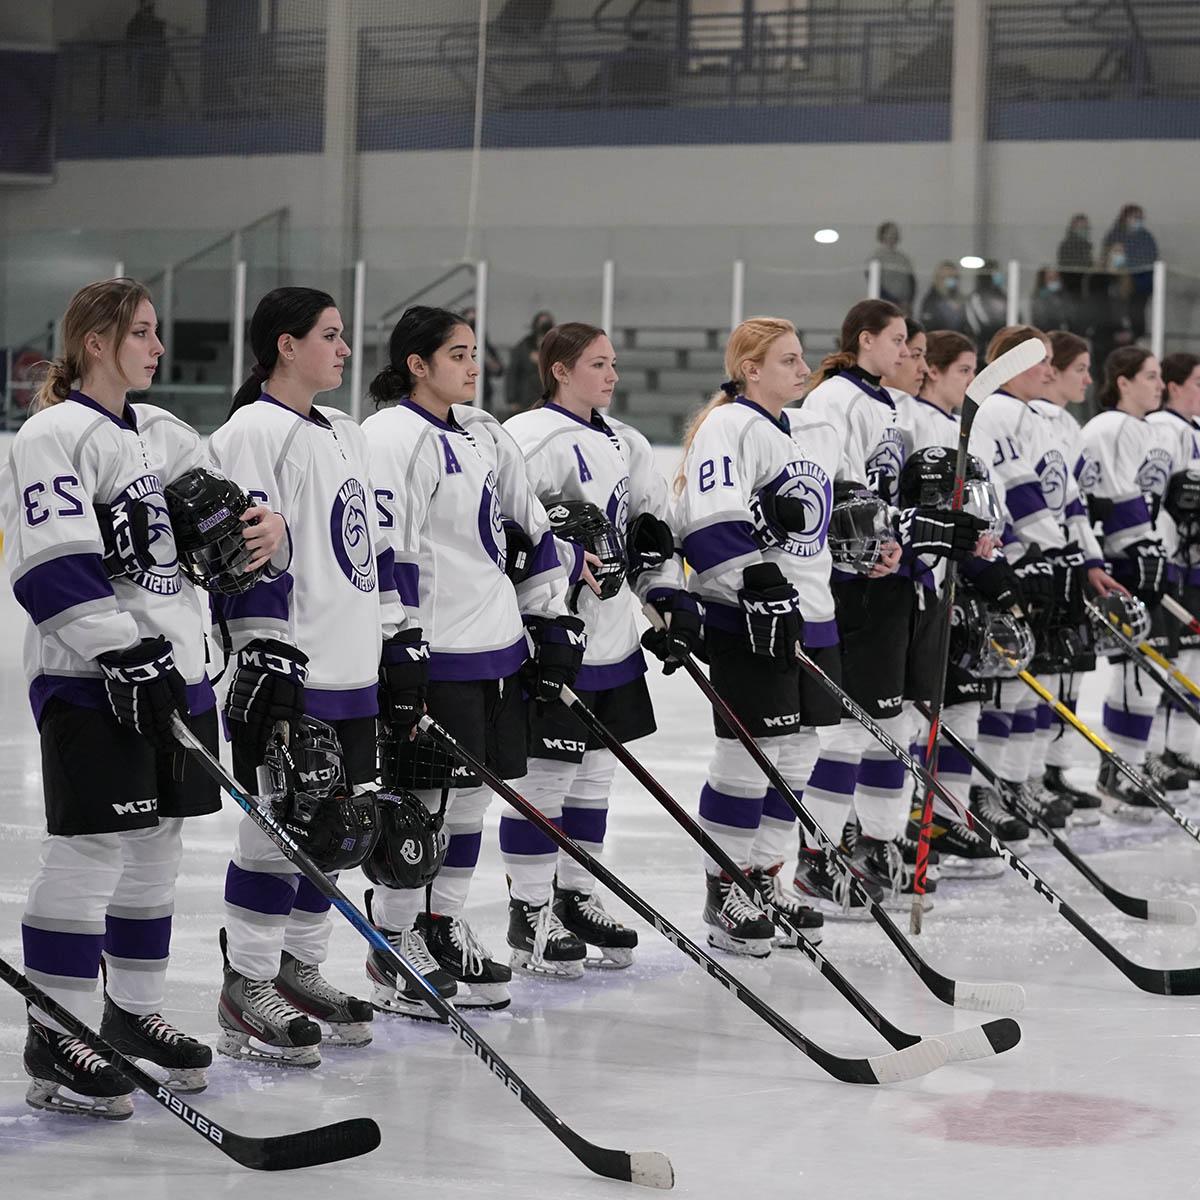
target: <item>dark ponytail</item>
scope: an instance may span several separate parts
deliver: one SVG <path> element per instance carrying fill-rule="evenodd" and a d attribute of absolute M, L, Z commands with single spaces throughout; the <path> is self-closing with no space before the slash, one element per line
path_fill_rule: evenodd
<path fill-rule="evenodd" d="M 327 309 L 337 307 L 334 299 L 323 291 L 305 287 L 280 287 L 266 294 L 258 303 L 250 322 L 249 333 L 250 346 L 256 360 L 247 379 L 236 391 L 228 416 L 257 399 L 263 386 L 273 371 L 278 360 L 278 340 L 284 334 L 301 339 L 313 329 L 321 313 Z"/>
<path fill-rule="evenodd" d="M 1120 391 L 1118 382 L 1120 378 L 1132 379 L 1138 374 L 1147 359 L 1153 357 L 1152 352 L 1142 347 L 1130 346 L 1116 349 L 1110 353 L 1105 362 L 1105 373 L 1104 382 L 1096 398 L 1102 409 L 1115 409 L 1120 399 Z"/>
<path fill-rule="evenodd" d="M 809 393 L 823 381 L 856 364 L 858 360 L 860 336 L 865 332 L 877 336 L 893 319 L 905 317 L 902 310 L 891 302 L 881 299 L 868 299 L 857 303 L 849 310 L 843 322 L 839 336 L 837 351 L 823 359 L 816 372 L 809 378 L 808 389 Z M 906 340 L 913 335 L 908 332 L 909 327 L 906 322 Z"/>
<path fill-rule="evenodd" d="M 463 316 L 442 308 L 419 305 L 407 308 L 398 321 L 389 339 L 389 362 L 370 383 L 369 393 L 377 408 L 410 396 L 413 390 L 414 380 L 408 365 L 408 358 L 414 354 L 428 363 L 439 349 L 448 342 L 453 328 L 469 325 Z"/>

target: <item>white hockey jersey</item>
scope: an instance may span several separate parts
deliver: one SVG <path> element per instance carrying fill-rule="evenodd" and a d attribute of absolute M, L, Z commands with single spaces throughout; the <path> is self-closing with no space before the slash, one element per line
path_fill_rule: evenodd
<path fill-rule="evenodd" d="M 14 439 L 0 479 L 0 506 L 13 591 L 32 622 L 25 635 L 24 666 L 35 720 L 52 697 L 83 706 L 106 709 L 108 704 L 96 657 L 106 652 L 130 648 L 143 638 L 163 635 L 172 645 L 176 664 L 187 686 L 189 707 L 195 714 L 213 707 L 213 693 L 206 674 L 206 646 L 198 599 L 182 578 L 162 487 L 204 458 L 198 434 L 163 410 L 149 405 L 126 405 L 123 417 L 117 418 L 81 392 L 72 392 L 69 399 L 30 416 Z M 103 542 L 94 504 L 111 505 L 119 501 L 137 501 L 149 507 L 151 567 L 110 580 L 102 564 Z"/>
<path fill-rule="evenodd" d="M 1079 485 L 1086 494 L 1108 502 L 1101 520 L 1103 531 L 1103 547 L 1107 557 L 1117 562 L 1127 558 L 1126 549 L 1135 542 L 1154 538 L 1155 516 L 1173 470 L 1172 449 L 1157 425 L 1115 409 L 1109 409 L 1092 418 L 1081 431 L 1084 449 L 1078 479 Z"/>
<path fill-rule="evenodd" d="M 431 648 L 430 678 L 436 680 L 500 679 L 515 673 L 529 656 L 522 614 L 551 617 L 565 613 L 566 573 L 544 509 L 530 488 L 521 451 L 492 415 L 467 406 L 453 405 L 445 422 L 407 399 L 367 417 L 362 427 L 370 448 L 371 476 L 382 534 L 394 561 L 395 591 L 403 611 L 394 620 L 419 626 Z M 517 521 L 536 546 L 529 574 L 516 590 L 505 573 L 506 550 L 503 517 Z"/>
<path fill-rule="evenodd" d="M 1067 408 L 1036 398 L 1029 404 L 1049 425 L 1051 440 L 1064 454 L 1068 468 L 1065 503 L 1060 518 L 1067 540 L 1075 542 L 1084 552 L 1088 567 L 1103 565 L 1103 555 L 1091 524 L 1085 501 L 1078 484 L 1077 473 L 1083 452 L 1083 430 Z"/>
<path fill-rule="evenodd" d="M 543 505 L 555 498 L 589 501 L 602 511 L 623 538 L 629 517 L 648 512 L 670 522 L 668 485 L 656 467 L 650 445 L 640 433 L 616 419 L 594 412 L 590 423 L 551 402 L 513 417 L 503 424 L 523 453 L 530 483 Z M 639 642 L 633 595 L 627 583 L 615 597 L 580 605 L 587 629 L 587 651 L 575 685 L 581 690 L 599 690 L 617 687 L 645 673 L 646 667 Z M 683 588 L 682 566 L 676 557 L 659 568 L 641 573 L 636 584 L 638 599 L 643 601 L 654 588 Z"/>
<path fill-rule="evenodd" d="M 705 600 L 705 622 L 734 633 L 744 629 L 738 598 L 744 568 L 764 561 L 776 563 L 797 592 L 804 621 L 804 643 L 812 648 L 836 644 L 838 639 L 830 581 L 832 561 L 826 540 L 832 503 L 833 483 L 842 458 L 843 428 L 815 417 L 806 407 L 775 420 L 770 413 L 743 397 L 714 409 L 700 425 L 684 462 L 684 486 L 676 505 L 676 529 L 682 536 L 684 554 L 693 569 L 688 586 Z M 805 502 L 809 518 L 803 531 L 780 536 L 764 523 L 759 496 L 766 491 Z"/>
<path fill-rule="evenodd" d="M 1146 419 L 1160 436 L 1171 453 L 1172 459 L 1171 473 L 1175 474 L 1191 468 L 1200 468 L 1200 429 L 1195 422 L 1173 410 L 1164 408 L 1149 414 Z M 1173 518 L 1162 508 L 1159 513 L 1156 525 L 1168 554 L 1188 570 L 1188 583 L 1193 586 L 1200 583 L 1200 566 L 1194 561 L 1200 554 L 1200 546 L 1180 547 L 1178 532 Z"/>
<path fill-rule="evenodd" d="M 906 446 L 906 459 L 916 450 L 939 446 L 957 451 L 959 435 L 959 417 L 949 414 L 927 400 L 889 389 L 895 401 Z"/>
<path fill-rule="evenodd" d="M 289 569 L 269 573 L 245 594 L 212 597 L 214 614 L 224 619 L 236 650 L 254 638 L 275 638 L 294 644 L 309 657 L 304 711 L 324 722 L 376 715 L 382 635 L 379 577 L 391 564 L 378 561 L 384 554 L 371 498 L 366 443 L 362 430 L 348 415 L 334 408 L 314 405 L 306 418 L 266 393 L 236 411 L 210 438 L 210 451 L 217 469 L 244 489 L 252 499 L 280 513 L 288 524 L 292 553 Z"/>

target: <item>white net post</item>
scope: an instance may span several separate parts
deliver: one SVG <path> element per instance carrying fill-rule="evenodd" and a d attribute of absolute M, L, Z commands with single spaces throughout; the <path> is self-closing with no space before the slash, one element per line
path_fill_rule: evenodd
<path fill-rule="evenodd" d="M 1149 333 L 1152 353 L 1159 359 L 1163 358 L 1165 343 L 1166 294 L 1166 264 L 1161 260 L 1156 260 L 1153 265 L 1152 274 L 1152 289 L 1150 307 Z"/>
<path fill-rule="evenodd" d="M 125 274 L 125 263 L 119 260 L 113 264 L 113 271 L 112 278 L 115 279 L 123 278 Z"/>
<path fill-rule="evenodd" d="M 600 326 L 612 337 L 615 287 L 615 264 L 612 259 L 608 259 L 603 263 Z"/>
<path fill-rule="evenodd" d="M 881 298 L 881 289 L 882 267 L 879 259 L 873 258 L 868 262 L 867 277 L 867 297 L 874 300 Z"/>
<path fill-rule="evenodd" d="M 1019 313 L 1021 280 L 1021 265 L 1019 261 L 1014 259 L 1009 261 L 1007 266 L 1006 317 L 1006 324 L 1012 326 L 1020 323 Z"/>
<path fill-rule="evenodd" d="M 245 374 L 245 327 L 247 264 L 243 259 L 234 264 L 233 295 L 233 311 L 231 333 L 232 355 L 232 388 L 235 392 L 242 384 Z"/>
<path fill-rule="evenodd" d="M 483 408 L 484 404 L 486 360 L 487 281 L 488 265 L 485 260 L 480 259 L 476 264 L 475 311 L 475 332 L 477 347 L 477 360 L 480 368 L 476 378 L 474 403 L 476 407 Z"/>
<path fill-rule="evenodd" d="M 741 323 L 744 317 L 745 291 L 745 260 L 739 259 L 734 261 L 732 271 L 731 306 L 731 317 L 730 330 L 734 329 Z"/>
<path fill-rule="evenodd" d="M 162 279 L 160 326 L 160 338 L 164 344 L 164 352 L 160 359 L 161 373 L 159 377 L 163 386 L 170 386 L 173 374 L 174 314 L 174 266 L 168 263 L 163 269 Z"/>
<path fill-rule="evenodd" d="M 364 339 L 366 271 L 365 262 L 361 259 L 355 262 L 353 270 L 353 298 L 350 369 L 350 385 L 351 389 L 350 406 L 351 415 L 357 421 L 361 420 L 362 412 L 362 385 L 365 348 Z"/>

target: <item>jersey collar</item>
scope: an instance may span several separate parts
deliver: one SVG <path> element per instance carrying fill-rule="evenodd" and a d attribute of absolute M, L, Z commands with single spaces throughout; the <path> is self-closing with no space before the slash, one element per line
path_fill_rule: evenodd
<path fill-rule="evenodd" d="M 92 409 L 106 417 L 119 427 L 137 432 L 137 425 L 135 413 L 131 405 L 126 401 L 122 415 L 118 417 L 81 391 L 72 390 L 67 399 Z"/>
<path fill-rule="evenodd" d="M 257 397 L 257 401 L 263 401 L 274 405 L 286 411 L 300 419 L 326 429 L 332 429 L 331 424 L 327 418 L 314 407 L 310 408 L 310 413 L 307 417 L 264 391 Z"/>
<path fill-rule="evenodd" d="M 612 438 L 612 431 L 599 411 L 593 409 L 590 421 L 585 421 L 577 415 L 549 400 L 543 407 L 547 410 L 555 412 L 588 428 L 602 433 Z"/>
<path fill-rule="evenodd" d="M 871 398 L 895 410 L 895 403 L 881 383 L 880 377 L 872 375 L 859 367 L 855 366 L 841 370 L 838 374 L 853 384 Z"/>
<path fill-rule="evenodd" d="M 1197 429 L 1196 423 L 1193 419 L 1186 417 L 1180 413 L 1164 406 L 1160 411 L 1182 421 L 1192 429 Z"/>
<path fill-rule="evenodd" d="M 747 407 L 756 412 L 785 433 L 790 434 L 790 422 L 786 412 L 781 412 L 778 419 L 761 406 L 742 395 L 738 395 L 734 403 Z"/>
<path fill-rule="evenodd" d="M 918 396 L 913 398 L 915 402 L 929 408 L 951 422 L 956 422 L 956 418 L 951 414 L 947 413 L 938 406 Z"/>
<path fill-rule="evenodd" d="M 448 414 L 449 420 L 445 422 L 411 400 L 411 397 L 404 397 L 399 403 L 398 407 L 403 407 L 415 413 L 437 428 L 458 433 L 466 433 L 464 429 L 457 421 L 453 414 L 453 405 Z"/>

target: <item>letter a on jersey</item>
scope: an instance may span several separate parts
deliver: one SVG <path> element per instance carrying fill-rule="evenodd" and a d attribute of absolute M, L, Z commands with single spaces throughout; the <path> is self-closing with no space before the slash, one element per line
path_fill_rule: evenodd
<path fill-rule="evenodd" d="M 578 444 L 574 444 L 574 450 L 579 468 L 579 479 L 580 483 L 590 482 L 593 478 Z"/>
<path fill-rule="evenodd" d="M 462 473 L 462 469 L 449 442 L 447 435 L 443 433 L 439 436 L 443 446 L 445 470 L 447 475 L 455 473 Z"/>

